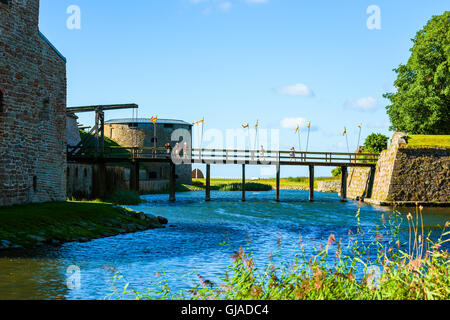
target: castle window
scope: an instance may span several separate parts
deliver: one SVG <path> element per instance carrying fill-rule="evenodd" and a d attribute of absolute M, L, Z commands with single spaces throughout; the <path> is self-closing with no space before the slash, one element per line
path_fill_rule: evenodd
<path fill-rule="evenodd" d="M 3 4 L 8 5 L 10 2 L 10 0 L 0 0 L 0 4 Z"/>
<path fill-rule="evenodd" d="M 33 191 L 36 192 L 37 192 L 37 176 L 34 176 L 33 179 Z"/>
<path fill-rule="evenodd" d="M 149 172 L 148 174 L 148 178 L 151 179 L 157 179 L 157 173 L 155 172 Z"/>
<path fill-rule="evenodd" d="M 159 140 L 155 137 L 152 137 L 151 139 L 151 143 L 154 143 L 158 141 Z"/>
<path fill-rule="evenodd" d="M 164 124 L 164 128 L 169 129 L 175 128 L 174 127 L 174 125 L 172 124 Z"/>
<path fill-rule="evenodd" d="M 2 91 L 0 89 L 0 112 L 1 114 L 4 110 L 4 96 Z"/>
<path fill-rule="evenodd" d="M 50 100 L 48 97 L 43 100 L 43 101 L 41 113 L 41 120 L 49 120 L 50 118 Z"/>

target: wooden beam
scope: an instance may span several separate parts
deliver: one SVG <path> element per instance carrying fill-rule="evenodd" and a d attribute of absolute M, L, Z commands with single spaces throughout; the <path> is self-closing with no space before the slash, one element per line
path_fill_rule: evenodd
<path fill-rule="evenodd" d="M 348 171 L 346 166 L 342 166 L 344 167 L 341 167 L 342 171 L 341 182 L 341 201 L 343 202 L 347 201 L 347 185 Z"/>
<path fill-rule="evenodd" d="M 276 167 L 276 201 L 279 202 L 280 200 L 280 164 L 277 164 Z"/>
<path fill-rule="evenodd" d="M 309 167 L 309 201 L 314 201 L 314 167 L 315 166 L 311 165 Z"/>
<path fill-rule="evenodd" d="M 246 194 L 245 187 L 246 183 L 245 168 L 245 164 L 243 164 L 242 167 L 242 201 L 245 202 L 246 200 Z"/>
<path fill-rule="evenodd" d="M 206 167 L 206 200 L 208 203 L 211 199 L 210 194 L 210 164 L 207 164 Z"/>
<path fill-rule="evenodd" d="M 171 202 L 175 202 L 176 200 L 176 165 L 172 162 L 170 162 L 170 173 L 169 200 Z"/>
<path fill-rule="evenodd" d="M 103 110 L 101 111 L 110 110 L 131 109 L 137 109 L 139 105 L 135 104 L 117 104 L 115 105 L 96 105 L 88 106 L 70 107 L 66 108 L 66 113 L 71 114 L 87 112 L 93 112 L 97 110 Z"/>

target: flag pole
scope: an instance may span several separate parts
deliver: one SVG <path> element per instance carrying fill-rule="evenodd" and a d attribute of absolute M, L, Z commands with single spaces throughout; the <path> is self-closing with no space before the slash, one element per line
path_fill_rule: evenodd
<path fill-rule="evenodd" d="M 346 138 L 347 148 L 348 153 L 350 153 L 349 147 L 348 138 L 347 132 L 345 126 L 344 128 L 344 134 Z"/>
<path fill-rule="evenodd" d="M 363 124 L 359 125 L 359 135 L 358 139 L 357 150 L 359 150 L 360 144 L 361 135 L 362 129 L 362 125 Z"/>
<path fill-rule="evenodd" d="M 257 122 L 255 126 L 255 140 L 254 149 L 256 152 L 257 148 L 257 144 L 258 132 L 259 120 L 257 120 Z"/>
<path fill-rule="evenodd" d="M 311 123 L 308 124 L 308 129 L 307 142 L 306 151 L 305 151 L 307 154 L 309 147 L 309 141 L 310 133 Z"/>

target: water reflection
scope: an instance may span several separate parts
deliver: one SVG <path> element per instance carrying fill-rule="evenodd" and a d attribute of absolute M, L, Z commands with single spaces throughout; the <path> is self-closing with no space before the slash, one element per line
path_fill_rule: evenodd
<path fill-rule="evenodd" d="M 331 233 L 346 240 L 349 230 L 354 231 L 356 226 L 355 214 L 359 206 L 359 202 L 340 203 L 336 194 L 316 194 L 317 200 L 313 203 L 307 202 L 308 192 L 300 191 L 285 191 L 281 193 L 282 203 L 275 202 L 275 192 L 249 192 L 245 204 L 239 201 L 241 192 L 211 192 L 213 201 L 205 204 L 203 192 L 177 194 L 177 203 L 168 203 L 166 195 L 144 196 L 150 202 L 133 208 L 150 214 L 163 216 L 169 219 L 170 227 L 91 241 L 87 243 L 70 243 L 57 248 L 51 247 L 25 252 L 9 252 L 6 257 L 0 258 L 0 299 L 102 299 L 113 291 L 109 269 L 113 267 L 120 271 L 133 288 L 139 291 L 146 291 L 150 283 L 158 280 L 155 274 L 164 270 L 172 287 L 176 290 L 186 289 L 194 284 L 196 273 L 212 280 L 221 275 L 230 262 L 229 255 L 241 246 L 247 246 L 254 252 L 256 265 L 266 263 L 268 254 L 279 250 L 276 239 L 280 239 L 285 257 L 292 257 L 301 234 L 311 253 L 312 247 L 325 243 Z M 363 204 L 361 208 L 361 222 L 364 228 L 371 229 L 379 222 L 382 213 L 389 214 L 389 208 L 374 207 Z M 449 209 L 425 209 L 424 223 L 429 225 L 444 224 L 448 217 Z M 66 270 L 71 265 L 78 265 L 81 271 L 81 288 L 70 290 L 66 287 L 67 277 Z M 407 208 L 400 211 L 409 212 L 415 208 Z M 221 245 L 228 238 L 228 246 Z"/>

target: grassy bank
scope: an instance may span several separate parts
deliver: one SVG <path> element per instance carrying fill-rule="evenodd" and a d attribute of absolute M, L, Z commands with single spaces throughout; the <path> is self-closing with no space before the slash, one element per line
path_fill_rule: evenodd
<path fill-rule="evenodd" d="M 163 227 L 157 218 L 148 217 L 114 205 L 100 202 L 70 202 L 64 202 L 24 205 L 0 208 L 0 248 L 8 248 L 31 247 L 46 244 L 58 245 L 65 242 L 78 241 L 87 241 L 91 239 L 112 236 L 124 233 Z"/>
<path fill-rule="evenodd" d="M 409 136 L 408 137 L 408 148 L 450 148 L 450 135 L 411 135 Z"/>
<path fill-rule="evenodd" d="M 234 179 L 211 179 L 211 189 L 213 190 L 234 191 L 238 191 L 242 189 L 237 190 L 232 186 L 234 185 L 240 188 L 242 181 Z M 250 186 L 248 190 L 246 186 L 246 190 L 251 191 L 267 191 L 276 188 L 276 179 L 259 179 L 257 180 L 247 180 L 246 184 Z M 309 178 L 305 177 L 299 177 L 297 178 L 285 178 L 280 180 L 281 189 L 309 188 Z M 191 190 L 204 190 L 206 181 L 204 179 L 193 179 L 193 186 L 186 186 Z M 340 181 L 340 177 L 316 177 L 315 180 L 315 188 L 317 188 L 319 182 L 324 181 Z M 251 190 L 253 186 L 255 190 Z M 268 188 L 269 185 L 272 188 Z"/>

